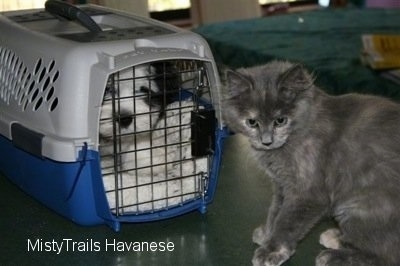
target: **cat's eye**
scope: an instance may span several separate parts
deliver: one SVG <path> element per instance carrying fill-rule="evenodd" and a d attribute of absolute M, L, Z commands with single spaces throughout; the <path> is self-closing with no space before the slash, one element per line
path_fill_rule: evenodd
<path fill-rule="evenodd" d="M 247 119 L 246 121 L 246 125 L 249 127 L 253 128 L 258 127 L 259 123 L 257 120 L 253 119 Z"/>
<path fill-rule="evenodd" d="M 287 117 L 279 117 L 274 120 L 274 125 L 275 127 L 279 127 L 284 126 L 287 122 L 288 121 Z"/>

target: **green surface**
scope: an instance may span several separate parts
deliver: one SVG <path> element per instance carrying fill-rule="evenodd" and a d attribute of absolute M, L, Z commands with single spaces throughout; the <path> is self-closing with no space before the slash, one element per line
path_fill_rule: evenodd
<path fill-rule="evenodd" d="M 217 62 L 227 65 L 234 68 L 250 66 L 264 63 L 273 59 L 289 60 L 302 63 L 315 74 L 317 84 L 332 94 L 341 94 L 352 91 L 382 95 L 396 99 L 400 99 L 400 86 L 381 77 L 379 73 L 362 65 L 360 61 L 360 54 L 362 49 L 361 34 L 400 33 L 400 9 L 367 9 L 345 8 L 332 9 L 328 8 L 276 16 L 206 25 L 194 30 L 206 38 Z"/>
<path fill-rule="evenodd" d="M 155 265 L 196 265 L 219 266 L 250 265 L 253 252 L 256 247 L 251 241 L 252 230 L 265 220 L 271 192 L 269 180 L 255 165 L 249 156 L 247 140 L 239 136 L 232 136 L 227 139 L 220 177 L 214 201 L 205 215 L 195 212 L 168 220 L 141 224 L 122 224 L 121 231 L 117 233 L 106 226 L 84 227 L 75 224 L 51 211 L 25 194 L 3 176 L 0 176 L 1 211 L 0 226 L 0 265 L 142 265 L 146 266 Z M 318 243 L 319 233 L 329 225 L 324 223 L 312 231 L 308 237 L 300 244 L 298 252 L 286 265 L 306 266 L 314 264 L 314 258 L 322 248 Z M 110 242 L 115 240 L 120 242 L 153 241 L 174 243 L 174 250 L 170 252 L 142 252 L 105 250 L 106 241 Z M 53 252 L 28 251 L 28 240 L 34 242 L 38 239 L 44 241 L 62 242 L 63 238 L 71 241 L 88 243 L 85 251 L 63 251 L 58 255 Z M 100 251 L 90 251 L 91 242 L 100 242 Z"/>

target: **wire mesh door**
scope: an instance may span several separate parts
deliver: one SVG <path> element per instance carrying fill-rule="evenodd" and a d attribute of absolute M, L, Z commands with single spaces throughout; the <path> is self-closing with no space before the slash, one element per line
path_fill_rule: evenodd
<path fill-rule="evenodd" d="M 113 74 L 109 78 L 102 105 L 100 124 L 100 151 L 103 180 L 110 209 L 116 215 L 137 214 L 168 209 L 202 198 L 207 193 L 210 166 L 214 148 L 215 116 L 211 100 L 211 87 L 204 62 L 196 60 L 175 60 L 171 61 L 162 61 L 131 67 Z"/>

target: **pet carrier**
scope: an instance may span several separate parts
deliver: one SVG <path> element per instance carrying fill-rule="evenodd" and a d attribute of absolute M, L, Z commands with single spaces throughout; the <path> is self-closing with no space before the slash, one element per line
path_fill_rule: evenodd
<path fill-rule="evenodd" d="M 32 10 L 4 12 L 0 17 L 0 171 L 25 191 L 55 211 L 82 225 L 108 224 L 118 232 L 121 222 L 144 222 L 172 217 L 196 210 L 206 212 L 206 205 L 212 201 L 215 191 L 225 132 L 219 108 L 219 79 L 212 55 L 206 42 L 195 34 L 156 21 L 93 5 L 74 6 L 58 1 L 47 1 L 45 10 Z"/>

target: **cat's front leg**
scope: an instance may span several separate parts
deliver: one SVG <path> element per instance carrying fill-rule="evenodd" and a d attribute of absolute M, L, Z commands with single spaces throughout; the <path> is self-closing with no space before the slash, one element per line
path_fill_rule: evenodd
<path fill-rule="evenodd" d="M 287 260 L 294 254 L 298 241 L 302 239 L 317 222 L 324 216 L 326 207 L 324 203 L 319 203 L 316 199 L 296 198 L 289 197 L 284 199 L 279 212 L 275 219 L 271 232 L 265 236 L 267 240 L 256 250 L 252 261 L 254 266 L 279 266 Z"/>
<path fill-rule="evenodd" d="M 281 188 L 276 184 L 274 184 L 271 204 L 268 211 L 268 214 L 266 223 L 258 227 L 254 230 L 252 238 L 253 242 L 259 245 L 263 245 L 268 239 L 268 236 L 270 236 L 272 231 L 273 231 L 273 225 L 283 202 L 283 197 Z"/>

